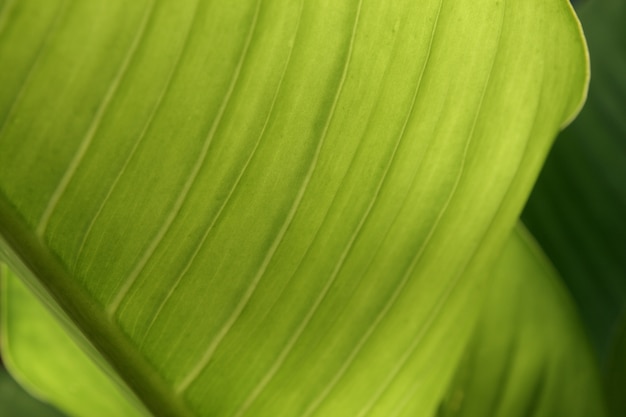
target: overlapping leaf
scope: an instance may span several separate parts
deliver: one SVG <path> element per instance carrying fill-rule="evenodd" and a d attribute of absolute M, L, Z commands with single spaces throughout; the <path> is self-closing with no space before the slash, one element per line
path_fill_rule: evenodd
<path fill-rule="evenodd" d="M 561 281 L 525 229 L 519 227 L 512 235 L 495 267 L 493 281 L 478 326 L 446 399 L 441 408 L 439 416 L 537 417 L 541 416 L 598 417 L 606 415 L 598 368 L 595 359 L 571 297 Z"/>
<path fill-rule="evenodd" d="M 431 415 L 451 376 L 479 309 L 484 270 L 497 255 L 520 210 L 555 132 L 576 113 L 585 91 L 586 59 L 580 31 L 567 1 L 480 0 L 393 2 L 359 0 L 303 2 L 254 0 L 238 2 L 56 1 L 5 2 L 0 17 L 0 60 L 13 65 L 0 67 L 0 232 L 7 261 L 68 314 L 153 412 L 159 415 L 262 416 Z"/>

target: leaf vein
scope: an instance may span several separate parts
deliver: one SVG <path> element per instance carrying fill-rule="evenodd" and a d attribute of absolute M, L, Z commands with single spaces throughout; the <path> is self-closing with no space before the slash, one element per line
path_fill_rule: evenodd
<path fill-rule="evenodd" d="M 146 331 L 144 337 L 140 342 L 140 346 L 145 339 L 167 303 L 180 284 L 183 278 L 193 263 L 213 228 L 221 216 L 224 210 L 238 186 L 265 135 L 266 129 L 274 112 L 275 105 L 285 77 L 288 68 L 295 42 L 295 38 L 291 43 L 286 62 L 271 102 L 269 110 L 258 137 L 250 154 L 223 202 L 208 227 L 203 234 L 199 242 L 196 246 L 191 256 L 175 280 L 173 284 L 151 319 Z M 300 11 L 295 31 L 297 34 L 303 7 L 301 2 Z"/>
<path fill-rule="evenodd" d="M 392 156 L 379 183 L 375 194 L 348 245 L 336 270 L 336 274 L 342 266 L 348 251 L 352 248 L 353 244 L 361 230 L 373 208 L 385 181 L 387 175 L 395 158 L 397 150 L 405 135 L 408 124 L 413 112 L 422 83 L 423 77 L 431 57 L 432 46 L 435 38 L 438 26 L 443 0 L 441 0 L 437 12 L 431 33 L 426 58 L 421 70 L 419 76 L 409 109 L 403 124 L 400 135 L 395 145 Z M 348 369 L 377 326 L 396 299 L 392 297 L 380 314 L 376 318 L 359 341 L 348 357 L 328 384 L 321 393 L 307 408 L 302 417 L 307 417 L 314 413 Z M 397 290 L 398 295 L 401 292 Z M 399 287 L 403 287 L 402 283 Z"/>
<path fill-rule="evenodd" d="M 214 137 L 216 131 L 220 124 L 238 80 L 252 40 L 258 18 L 262 0 L 258 0 L 252 22 L 243 46 L 242 53 L 232 76 L 228 89 L 208 134 L 203 144 L 192 170 L 166 219 L 141 256 L 113 299 L 106 308 L 108 316 L 112 318 L 122 301 L 153 254 L 172 224 L 183 205 L 188 194 L 196 180 L 203 165 Z"/>
<path fill-rule="evenodd" d="M 424 324 L 398 362 L 381 385 L 370 398 L 370 399 L 357 415 L 357 417 L 364 417 L 368 415 L 387 389 L 398 375 L 406 363 L 415 351 L 432 325 L 435 321 L 439 313 L 450 297 L 460 281 L 457 275 L 457 279 L 453 279 L 444 291 L 431 312 L 428 316 Z M 403 279 L 403 283 L 406 283 L 428 244 L 455 195 L 464 172 L 468 151 L 474 136 L 476 125 L 483 106 L 484 100 L 493 72 L 497 58 L 499 47 L 497 47 L 481 96 L 477 111 L 472 124 L 469 135 L 464 148 L 462 162 L 454 184 L 448 198 L 444 204 L 422 246 L 413 260 Z M 497 46 L 500 44 L 503 29 L 504 15 L 503 11 L 499 30 Z M 505 3 L 503 10 L 507 7 Z"/>
<path fill-rule="evenodd" d="M 265 273 L 269 264 L 285 235 L 294 218 L 315 170 L 317 166 L 318 159 L 335 112 L 347 75 L 349 64 L 351 59 L 356 31 L 361 8 L 362 0 L 359 0 L 357 11 L 348 48 L 346 61 L 344 65 L 339 83 L 327 118 L 308 170 L 289 212 L 275 239 L 269 249 L 258 271 L 236 307 L 210 344 L 198 363 L 191 370 L 177 387 L 178 392 L 186 390 L 208 364 L 219 345 L 237 320 L 254 293 L 258 285 Z"/>
<path fill-rule="evenodd" d="M 85 135 L 82 139 L 77 150 L 48 202 L 36 228 L 36 233 L 41 239 L 44 235 L 50 219 L 89 148 L 114 97 L 118 90 L 143 39 L 155 7 L 156 1 L 153 0 L 142 18 L 139 28 L 123 61 L 108 89 L 93 118 Z"/>
<path fill-rule="evenodd" d="M 19 103 L 26 92 L 27 88 L 30 84 L 33 77 L 41 62 L 45 48 L 53 37 L 65 15 L 67 1 L 63 1 L 54 16 L 50 24 L 46 29 L 41 43 L 35 54 L 33 61 L 25 75 L 17 93 L 10 106 L 5 118 L 1 123 L 0 128 L 0 140 L 2 137 L 9 121 L 15 112 Z"/>
<path fill-rule="evenodd" d="M 197 16 L 196 9 L 199 2 L 195 2 L 194 11 L 192 21 L 187 30 L 182 47 L 177 55 L 171 70 L 166 79 L 165 85 L 157 98 L 156 102 L 148 117 L 148 118 L 119 171 L 108 189 L 106 194 L 89 224 L 82 238 L 77 254 L 74 268 L 76 269 L 81 257 L 88 239 L 94 226 L 125 172 L 144 139 L 156 116 L 162 105 L 165 98 L 171 89 L 172 82 L 176 73 L 178 72 L 182 58 L 185 54 L 189 44 L 190 35 Z"/>

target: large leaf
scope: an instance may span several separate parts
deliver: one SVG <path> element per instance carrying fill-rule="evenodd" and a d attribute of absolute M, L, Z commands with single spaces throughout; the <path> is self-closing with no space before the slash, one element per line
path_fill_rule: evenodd
<path fill-rule="evenodd" d="M 260 1 L 221 2 L 33 1 L 5 2 L 0 21 L 0 61 L 13 64 L 0 67 L 0 245 L 11 266 L 52 304 L 61 307 L 156 415 L 265 416 L 430 415 L 445 389 L 480 308 L 485 269 L 497 255 L 522 206 L 555 132 L 580 108 L 587 77 L 585 51 L 580 31 L 568 2 L 561 0 L 510 1 L 493 0 L 421 1 Z"/>
<path fill-rule="evenodd" d="M 98 417 L 120 416 L 129 417 L 146 415 L 114 381 L 93 362 L 71 338 L 62 326 L 31 293 L 4 265 L 0 265 L 0 276 L 2 288 L 2 334 L 2 355 L 8 369 L 32 392 L 52 403 L 72 416 L 87 416 Z"/>
<path fill-rule="evenodd" d="M 503 254 L 496 263 L 492 285 L 474 335 L 440 412 L 439 417 L 467 416 L 514 417 L 550 417 L 557 416 L 580 417 L 598 417 L 606 415 L 597 364 L 571 297 L 540 249 L 524 229 L 518 226 L 505 246 Z"/>

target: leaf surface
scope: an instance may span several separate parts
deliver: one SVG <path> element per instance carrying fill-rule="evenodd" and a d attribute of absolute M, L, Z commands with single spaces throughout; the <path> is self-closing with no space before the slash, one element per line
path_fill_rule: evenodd
<path fill-rule="evenodd" d="M 14 63 L 0 68 L 0 202 L 0 245 L 11 266 L 55 306 L 61 307 L 156 415 L 189 416 L 396 416 L 433 414 L 478 314 L 485 269 L 497 255 L 519 213 L 555 133 L 577 113 L 586 91 L 587 67 L 584 42 L 568 1 L 441 0 L 388 2 L 363 0 L 306 2 L 249 0 L 236 2 L 180 1 L 33 1 L 5 2 L 0 15 L 0 61 Z"/>

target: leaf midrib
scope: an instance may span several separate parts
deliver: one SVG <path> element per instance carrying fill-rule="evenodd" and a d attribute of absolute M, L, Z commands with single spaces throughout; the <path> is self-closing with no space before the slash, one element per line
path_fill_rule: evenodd
<path fill-rule="evenodd" d="M 182 397 L 174 394 L 171 388 L 155 371 L 146 358 L 134 346 L 116 323 L 109 319 L 104 309 L 92 299 L 82 287 L 73 280 L 67 270 L 59 260 L 39 238 L 33 235 L 30 229 L 23 219 L 8 202 L 4 193 L 0 190 L 0 254 L 13 269 L 20 272 L 20 276 L 28 281 L 29 286 L 39 289 L 38 294 L 49 308 L 55 312 L 64 311 L 73 323 L 81 330 L 92 345 L 109 363 L 146 407 L 157 415 L 177 417 L 195 417 L 196 415 L 187 405 Z"/>

